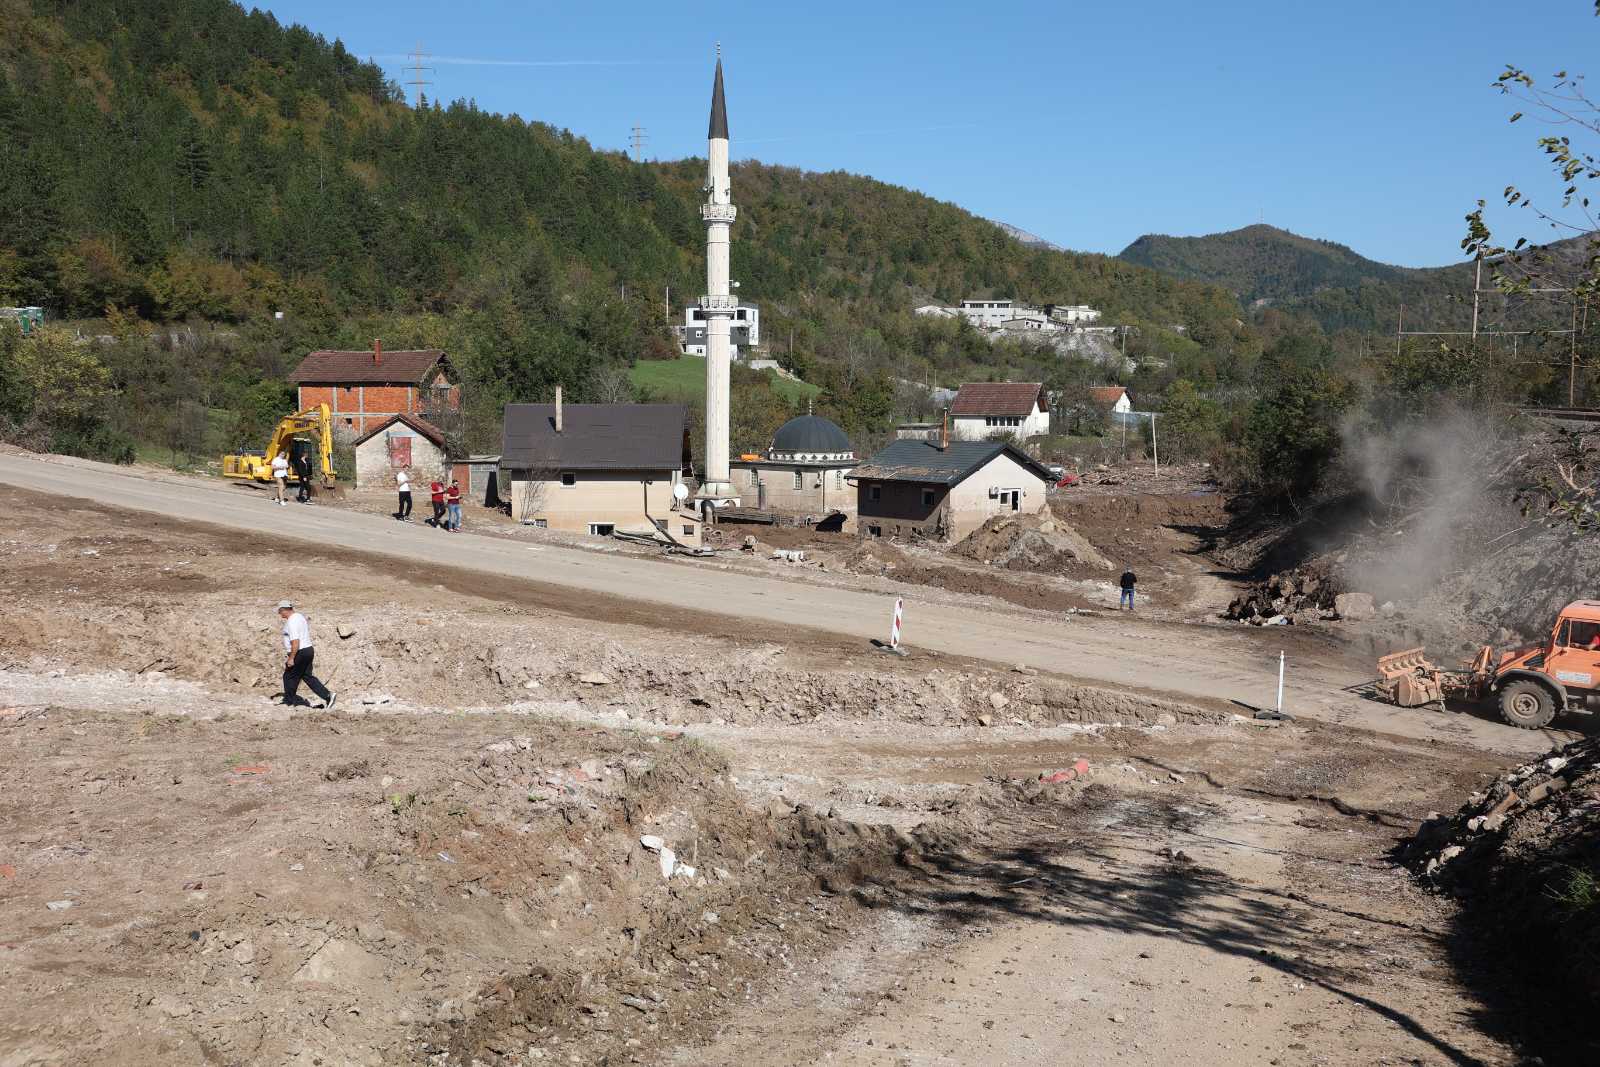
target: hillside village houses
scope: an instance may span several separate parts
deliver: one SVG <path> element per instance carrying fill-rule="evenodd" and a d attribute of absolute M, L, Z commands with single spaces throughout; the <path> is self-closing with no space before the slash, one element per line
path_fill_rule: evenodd
<path fill-rule="evenodd" d="M 701 542 L 701 518 L 687 503 L 680 503 L 674 491 L 690 466 L 688 410 L 681 404 L 564 404 L 558 387 L 554 404 L 508 404 L 505 409 L 500 467 L 509 473 L 511 516 L 526 525 L 605 537 L 617 532 L 665 533 L 680 543 L 697 547 Z"/>
<path fill-rule="evenodd" d="M 371 350 L 350 351 L 328 350 L 310 352 L 289 377 L 298 387 L 298 410 L 303 411 L 325 402 L 331 407 L 335 434 L 346 441 L 361 436 L 396 415 L 416 415 L 431 411 L 456 410 L 460 404 L 460 391 L 447 355 L 441 350 L 385 351 L 378 339 Z"/>
<path fill-rule="evenodd" d="M 1082 327 L 1098 321 L 1102 312 L 1086 305 L 1030 305 L 1010 299 L 962 300 L 958 306 L 922 305 L 913 310 L 917 315 L 964 319 L 976 328 L 992 331 L 1021 332 L 1032 331 L 1050 333 Z"/>
<path fill-rule="evenodd" d="M 997 514 L 1036 514 L 1047 510 L 1046 489 L 1054 480 L 1046 468 L 1008 442 L 940 440 L 895 440 L 847 475 L 857 488 L 857 531 L 867 537 L 919 536 L 941 540 L 960 541 Z"/>
<path fill-rule="evenodd" d="M 951 436 L 954 440 L 983 441 L 1003 435 L 1021 441 L 1050 433 L 1049 407 L 1043 384 L 1038 382 L 1026 383 L 964 383 L 950 406 Z"/>

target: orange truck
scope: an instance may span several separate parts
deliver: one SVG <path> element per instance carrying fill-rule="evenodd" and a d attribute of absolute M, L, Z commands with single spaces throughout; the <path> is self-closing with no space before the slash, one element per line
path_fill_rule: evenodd
<path fill-rule="evenodd" d="M 1421 647 L 1380 657 L 1377 690 L 1388 701 L 1404 707 L 1416 707 L 1438 702 L 1442 708 L 1448 699 L 1495 703 L 1504 722 L 1525 729 L 1544 729 L 1563 711 L 1587 711 L 1600 700 L 1600 601 L 1582 600 L 1569 603 L 1559 614 L 1547 639 L 1540 644 L 1499 653 L 1491 646 L 1483 646 L 1474 658 L 1459 668 L 1443 668 L 1430 663 Z"/>

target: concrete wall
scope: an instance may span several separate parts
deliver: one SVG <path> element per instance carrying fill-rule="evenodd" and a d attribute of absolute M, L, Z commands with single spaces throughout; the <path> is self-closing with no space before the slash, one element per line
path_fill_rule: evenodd
<path fill-rule="evenodd" d="M 649 471 L 574 472 L 574 485 L 564 485 L 560 473 L 537 472 L 537 478 L 526 471 L 511 470 L 512 518 L 572 533 L 588 534 L 593 523 L 610 524 L 625 531 L 646 531 L 650 528 L 645 512 L 647 489 L 650 518 L 668 521 L 671 535 L 682 543 L 700 544 L 700 524 L 697 514 L 672 511 L 675 501 L 671 490 L 677 479 L 675 471 Z M 683 533 L 686 526 L 694 527 L 691 533 Z"/>
<path fill-rule="evenodd" d="M 1036 402 L 1030 414 L 1022 418 L 1018 426 L 989 426 L 985 416 L 954 416 L 951 423 L 951 438 L 957 440 L 980 441 L 989 439 L 996 433 L 1008 433 L 1020 440 L 1049 434 L 1049 413 L 1041 409 Z"/>
<path fill-rule="evenodd" d="M 1047 510 L 1046 483 L 1043 479 L 1005 454 L 1001 454 L 952 489 L 949 495 L 951 541 L 958 541 L 966 537 L 990 518 L 1002 514 L 1036 514 Z M 1021 492 L 1014 509 L 1010 501 L 988 495 L 991 488 L 1009 493 Z"/>
<path fill-rule="evenodd" d="M 394 488 L 394 475 L 397 468 L 393 465 L 389 442 L 395 438 L 404 438 L 410 441 L 410 470 L 414 498 L 420 491 L 425 497 L 427 481 L 446 474 L 446 458 L 443 450 L 428 439 L 405 425 L 397 424 L 370 438 L 355 449 L 356 467 L 355 475 L 357 488 Z"/>
<path fill-rule="evenodd" d="M 1045 480 L 1002 453 L 952 489 L 906 482 L 863 480 L 858 488 L 857 530 L 867 536 L 909 536 L 914 533 L 929 537 L 943 536 L 953 542 L 965 538 L 992 517 L 1002 514 L 1033 514 L 1043 512 L 1047 506 Z M 992 488 L 1007 495 L 989 496 Z"/>
<path fill-rule="evenodd" d="M 756 463 L 737 462 L 730 474 L 743 506 L 764 508 L 788 514 L 824 516 L 834 510 L 854 515 L 856 509 L 856 490 L 843 478 L 849 467 L 826 468 L 771 462 Z M 796 490 L 794 483 L 796 470 L 801 473 L 802 487 Z"/>

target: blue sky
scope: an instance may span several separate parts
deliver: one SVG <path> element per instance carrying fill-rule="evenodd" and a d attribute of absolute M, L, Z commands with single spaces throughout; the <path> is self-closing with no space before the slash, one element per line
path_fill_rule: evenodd
<path fill-rule="evenodd" d="M 1600 43 L 1600 23 L 1589 0 L 1404 0 L 1175 2 L 970 4 L 810 3 L 561 4 L 476 0 L 447 5 L 409 0 L 267 0 L 280 20 L 301 22 L 402 78 L 403 55 L 419 43 L 433 56 L 433 94 L 566 127 L 600 147 L 623 148 L 636 121 L 648 131 L 647 156 L 702 156 L 714 42 L 724 43 L 734 155 L 817 170 L 846 170 L 911 187 L 1075 249 L 1115 253 L 1142 233 L 1204 234 L 1264 221 L 1304 234 L 1338 240 L 1375 259 L 1419 267 L 1458 259 L 1463 214 L 1513 181 L 1535 192 L 1554 190 L 1535 145 L 1540 126 L 1505 122 L 1515 107 L 1488 86 L 1507 61 L 1541 74 L 1581 69 Z M 1492 215 L 1510 236 L 1549 237 L 1526 213 Z"/>

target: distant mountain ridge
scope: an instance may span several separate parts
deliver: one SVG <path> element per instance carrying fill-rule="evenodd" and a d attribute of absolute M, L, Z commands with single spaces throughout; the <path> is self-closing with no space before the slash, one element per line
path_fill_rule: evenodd
<path fill-rule="evenodd" d="M 1066 252 L 1070 250 L 1030 232 L 999 220 L 989 220 L 1009 236 L 1027 246 L 1060 252 Z"/>
<path fill-rule="evenodd" d="M 1304 236 L 1260 223 L 1232 231 L 1195 237 L 1142 235 L 1119 254 L 1118 259 L 1179 278 L 1222 286 L 1237 295 L 1247 310 L 1272 308 L 1311 315 L 1329 332 L 1345 329 L 1391 333 L 1399 322 L 1402 306 L 1406 323 L 1431 329 L 1458 329 L 1470 322 L 1474 265 L 1467 262 L 1432 268 L 1407 268 L 1371 260 L 1338 243 Z M 1586 244 L 1583 237 L 1555 242 L 1534 253 L 1551 261 L 1569 260 Z"/>

